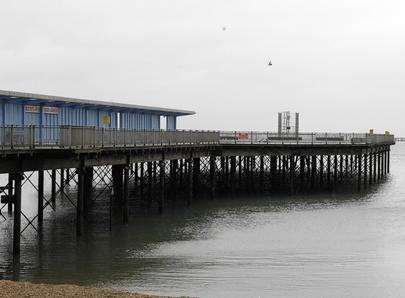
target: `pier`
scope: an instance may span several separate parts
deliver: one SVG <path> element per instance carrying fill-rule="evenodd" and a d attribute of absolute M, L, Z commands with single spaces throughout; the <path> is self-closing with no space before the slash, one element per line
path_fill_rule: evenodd
<path fill-rule="evenodd" d="M 3 113 L 3 124 L 0 128 L 0 174 L 8 175 L 8 184 L 1 187 L 1 215 L 5 220 L 4 211 L 9 213 L 8 219 L 13 220 L 13 256 L 20 256 L 20 236 L 29 228 L 40 233 L 44 222 L 44 211 L 48 208 L 55 210 L 57 200 L 66 200 L 76 209 L 76 233 L 79 238 L 86 225 L 86 216 L 95 201 L 108 198 L 111 205 L 118 206 L 122 214 L 122 224 L 127 224 L 131 217 L 131 208 L 141 208 L 150 212 L 163 213 L 168 205 L 190 207 L 197 199 L 213 199 L 222 194 L 283 192 L 291 194 L 332 191 L 342 186 L 350 186 L 355 191 L 361 191 L 383 181 L 390 170 L 390 146 L 395 143 L 394 136 L 389 134 L 345 133 L 295 133 L 242 131 L 184 131 L 176 129 L 176 117 L 194 113 L 185 111 L 162 109 L 149 109 L 150 117 L 143 113 L 138 117 L 132 110 L 148 110 L 144 106 L 110 106 L 106 103 L 80 102 L 64 98 L 57 99 L 29 94 L 19 104 L 25 106 L 33 97 L 36 103 L 23 110 L 23 124 L 7 125 L 4 121 L 8 116 Z M 37 215 L 29 219 L 22 211 L 21 199 L 27 182 L 37 190 Z M 81 115 L 88 115 L 82 119 L 86 125 L 77 125 L 61 122 L 61 104 L 65 108 L 75 106 L 71 113 L 77 113 L 77 105 L 88 110 Z M 58 115 L 57 125 L 43 125 L 48 111 Z M 167 116 L 167 126 L 164 131 L 157 120 L 161 113 Z M 38 124 L 25 125 L 27 117 L 34 117 L 32 113 L 38 113 Z M 3 104 L 3 112 L 11 100 L 10 96 L 23 95 L 12 93 Z M 95 125 L 87 124 L 94 110 Z M 134 127 L 138 125 L 149 125 L 156 120 L 155 127 Z M 129 116 L 124 114 L 129 109 L 135 115 Z M 71 115 L 65 114 L 65 118 L 73 119 Z M 53 109 L 49 108 L 45 104 L 52 104 Z M 110 121 L 117 118 L 115 125 Z"/>

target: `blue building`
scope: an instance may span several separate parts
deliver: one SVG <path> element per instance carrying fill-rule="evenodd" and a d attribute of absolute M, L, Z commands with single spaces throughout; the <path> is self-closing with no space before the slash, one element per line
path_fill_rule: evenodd
<path fill-rule="evenodd" d="M 64 125 L 75 126 L 93 126 L 103 128 L 109 128 L 152 131 L 153 130 L 160 130 L 164 128 L 167 130 L 176 130 L 177 126 L 177 117 L 196 114 L 191 111 L 162 108 L 110 102 L 104 101 L 97 101 L 46 95 L 0 90 L 0 122 L 2 126 L 25 126 L 34 125 L 40 127 L 60 126 Z M 162 120 L 166 122 L 165 128 L 162 124 Z"/>

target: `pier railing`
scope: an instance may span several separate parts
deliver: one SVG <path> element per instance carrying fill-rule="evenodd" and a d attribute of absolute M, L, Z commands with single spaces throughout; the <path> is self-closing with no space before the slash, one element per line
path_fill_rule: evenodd
<path fill-rule="evenodd" d="M 395 144 L 394 136 L 389 134 L 341 133 L 314 133 L 282 134 L 270 132 L 238 131 L 199 131 L 187 130 L 165 131 L 161 130 L 153 131 L 141 131 L 121 129 L 111 129 L 94 127 L 64 126 L 0 126 L 0 149 L 32 149 L 37 147 L 44 148 L 93 148 L 116 147 L 161 146 L 196 144 L 268 144 L 310 144 L 314 145 L 327 144 Z"/>

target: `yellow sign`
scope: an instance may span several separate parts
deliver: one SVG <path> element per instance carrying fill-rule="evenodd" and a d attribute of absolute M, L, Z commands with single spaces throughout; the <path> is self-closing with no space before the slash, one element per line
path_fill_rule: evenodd
<path fill-rule="evenodd" d="M 103 115 L 102 118 L 102 124 L 105 125 L 109 125 L 110 123 L 110 117 L 107 115 Z"/>

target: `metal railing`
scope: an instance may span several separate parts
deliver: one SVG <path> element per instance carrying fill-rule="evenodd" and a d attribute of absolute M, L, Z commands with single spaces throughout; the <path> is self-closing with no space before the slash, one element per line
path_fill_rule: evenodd
<path fill-rule="evenodd" d="M 199 131 L 187 130 L 165 131 L 161 130 L 155 131 L 141 131 L 121 129 L 110 129 L 86 126 L 84 127 L 72 126 L 0 126 L 0 149 L 11 149 L 58 148 L 93 148 L 116 147 L 161 146 L 196 144 L 302 144 L 395 144 L 394 136 L 387 134 L 338 133 L 315 133 L 281 134 L 269 132 L 237 131 Z"/>
<path fill-rule="evenodd" d="M 394 144 L 395 142 L 394 135 L 388 134 L 378 134 L 356 133 L 300 133 L 296 134 L 292 133 L 288 134 L 283 134 L 271 132 L 241 131 L 227 131 L 229 132 L 220 131 L 220 142 L 223 144 L 310 144 L 314 145 L 321 144 L 380 144 Z"/>

